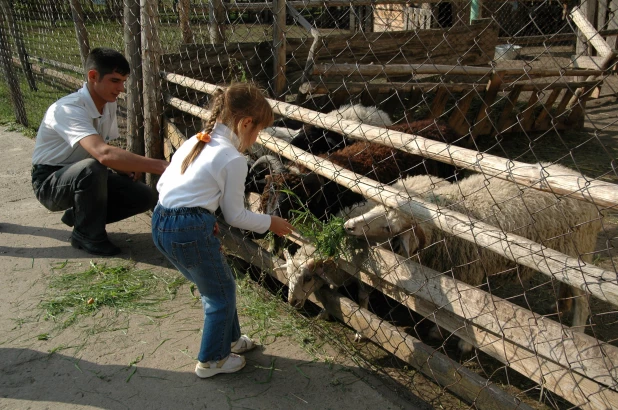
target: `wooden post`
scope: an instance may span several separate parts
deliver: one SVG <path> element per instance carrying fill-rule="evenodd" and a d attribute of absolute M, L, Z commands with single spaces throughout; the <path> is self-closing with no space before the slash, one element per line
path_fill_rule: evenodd
<path fill-rule="evenodd" d="M 2 13 L 6 16 L 8 28 L 9 28 L 11 35 L 14 39 L 16 46 L 20 62 L 29 86 L 32 91 L 37 91 L 37 89 L 34 75 L 32 71 L 21 33 L 16 23 L 12 4 L 7 0 L 1 0 L 0 3 Z"/>
<path fill-rule="evenodd" d="M 12 62 L 11 48 L 5 31 L 4 18 L 4 14 L 0 12 L 0 58 L 5 77 L 8 83 L 10 96 L 17 122 L 27 127 L 28 125 L 27 115 L 23 98 L 21 91 L 18 77 L 15 72 Z"/>
<path fill-rule="evenodd" d="M 194 39 L 190 25 L 190 0 L 179 0 L 178 5 L 179 23 L 181 30 L 184 43 L 189 44 L 194 43 Z"/>
<path fill-rule="evenodd" d="M 274 98 L 280 99 L 283 95 L 286 83 L 286 79 L 285 77 L 286 71 L 285 67 L 286 63 L 286 42 L 285 38 L 286 16 L 286 0 L 273 0 L 273 12 L 274 16 L 273 37 L 273 48 L 274 52 L 273 67 L 273 90 Z"/>
<path fill-rule="evenodd" d="M 209 31 L 211 43 L 216 44 L 224 43 L 225 39 L 225 21 L 226 13 L 224 5 L 222 0 L 211 0 L 209 10 L 209 18 L 210 22 L 209 27 Z"/>
<path fill-rule="evenodd" d="M 608 30 L 613 30 L 618 29 L 618 0 L 609 0 L 609 10 L 610 12 L 607 27 Z M 617 36 L 615 34 L 607 37 L 607 43 L 610 48 L 616 49 L 617 40 Z"/>
<path fill-rule="evenodd" d="M 148 158 L 164 159 L 163 141 L 161 133 L 161 120 L 163 113 L 163 102 L 161 90 L 161 81 L 159 73 L 159 61 L 161 53 L 160 44 L 156 25 L 159 20 L 157 3 L 149 0 L 140 0 L 142 35 L 141 34 L 142 44 L 143 88 L 145 153 Z M 159 177 L 148 173 L 146 183 L 155 189 Z"/>
<path fill-rule="evenodd" d="M 597 0 L 583 0 L 581 4 L 578 7 L 583 17 L 589 22 L 592 27 L 595 27 L 596 16 L 597 6 Z M 587 55 L 593 55 L 593 47 L 589 44 L 588 37 L 582 28 L 580 27 L 577 32 L 576 55 L 578 56 Z"/>
<path fill-rule="evenodd" d="M 89 55 L 90 49 L 88 35 L 84 22 L 84 17 L 83 10 L 81 5 L 80 0 L 70 0 L 71 10 L 76 32 L 76 36 L 78 45 L 80 50 L 80 54 L 82 62 L 82 66 L 85 70 L 87 56 Z"/>
<path fill-rule="evenodd" d="M 127 97 L 126 103 L 127 109 L 127 130 L 126 134 L 127 142 L 127 150 L 138 155 L 145 155 L 144 135 L 143 98 L 142 94 L 143 90 L 143 80 L 141 46 L 140 5 L 139 0 L 125 0 L 124 5 L 124 26 L 125 56 L 129 62 L 131 73 L 127 80 L 125 85 Z"/>

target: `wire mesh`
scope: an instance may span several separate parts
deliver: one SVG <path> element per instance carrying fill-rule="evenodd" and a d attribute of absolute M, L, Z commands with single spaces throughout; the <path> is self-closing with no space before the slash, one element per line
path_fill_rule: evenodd
<path fill-rule="evenodd" d="M 153 153 L 151 133 L 164 134 L 161 151 L 169 160 L 183 141 L 198 132 L 209 115 L 207 106 L 214 87 L 251 80 L 264 89 L 278 117 L 248 153 L 247 207 L 292 219 L 300 232 L 286 239 L 259 236 L 229 228 L 221 233 L 226 247 L 280 281 L 283 297 L 304 315 L 316 316 L 321 304 L 340 323 L 327 328 L 343 355 L 353 355 L 370 369 L 388 376 L 398 393 L 417 395 L 438 408 L 612 408 L 618 406 L 617 284 L 615 254 L 617 188 L 615 96 L 616 1 L 351 1 L 214 1 L 164 0 L 152 5 L 150 16 L 134 0 L 3 1 L 1 27 L 2 61 L 16 113 L 33 125 L 56 97 L 82 86 L 84 54 L 93 47 L 106 46 L 124 51 L 134 68 L 120 107 L 120 128 L 126 132 L 128 149 L 140 153 Z M 154 62 L 162 112 L 144 109 L 147 92 L 155 87 L 152 77 L 141 77 L 146 58 Z M 144 126 L 156 120 L 160 129 Z"/>

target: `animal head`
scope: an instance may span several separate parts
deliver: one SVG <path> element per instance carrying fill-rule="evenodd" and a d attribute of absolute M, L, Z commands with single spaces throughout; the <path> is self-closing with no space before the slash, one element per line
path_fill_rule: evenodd
<path fill-rule="evenodd" d="M 382 205 L 378 205 L 364 214 L 350 219 L 345 222 L 344 227 L 347 233 L 356 236 L 363 236 L 371 240 L 382 241 L 393 239 L 395 240 L 394 246 L 401 255 L 408 257 L 418 250 L 423 248 L 426 243 L 426 235 L 422 227 L 417 224 L 413 219 L 395 210 L 386 208 Z"/>
<path fill-rule="evenodd" d="M 333 283 L 330 277 L 337 269 L 335 262 L 331 260 L 324 260 L 310 257 L 306 259 L 292 257 L 287 250 L 283 250 L 286 258 L 286 263 L 278 269 L 285 269 L 288 280 L 288 303 L 297 308 L 303 307 L 308 297 L 325 284 L 329 284 L 332 288 L 338 286 Z M 298 253 L 304 253 L 299 251 Z"/>

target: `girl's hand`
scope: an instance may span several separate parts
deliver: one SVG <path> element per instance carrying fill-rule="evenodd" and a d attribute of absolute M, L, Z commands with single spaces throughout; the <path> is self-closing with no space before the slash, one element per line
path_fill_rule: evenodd
<path fill-rule="evenodd" d="M 216 237 L 217 234 L 218 236 L 220 232 L 218 223 L 216 222 L 214 226 L 213 233 Z"/>
<path fill-rule="evenodd" d="M 269 230 L 275 234 L 279 236 L 284 236 L 294 231 L 294 227 L 286 220 L 277 216 L 271 216 L 271 222 Z"/>

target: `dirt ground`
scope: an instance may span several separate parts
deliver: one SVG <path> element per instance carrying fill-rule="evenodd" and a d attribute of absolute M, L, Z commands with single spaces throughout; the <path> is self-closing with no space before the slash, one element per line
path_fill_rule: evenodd
<path fill-rule="evenodd" d="M 90 255 L 72 248 L 68 241 L 71 230 L 60 222 L 60 213 L 47 212 L 34 198 L 30 183 L 30 160 L 34 142 L 20 134 L 0 130 L 0 150 L 3 154 L 0 171 L 0 409 L 224 409 L 228 408 L 263 409 L 309 408 L 314 409 L 430 409 L 422 400 L 398 397 L 378 378 L 369 374 L 352 362 L 335 363 L 326 356 L 317 360 L 289 337 L 275 337 L 246 355 L 248 364 L 240 373 L 201 380 L 193 373 L 202 323 L 202 308 L 185 290 L 161 308 L 167 315 L 153 316 L 121 314 L 103 310 L 93 317 L 60 331 L 53 322 L 44 320 L 39 304 L 48 291 L 48 280 L 58 266 L 66 261 L 76 269 L 87 269 L 92 259 Z M 167 264 L 151 243 L 149 216 L 144 214 L 109 226 L 110 238 L 125 250 L 115 262 L 136 261 L 137 267 L 157 272 L 171 272 Z M 242 316 L 241 323 L 245 328 L 251 324 Z"/>

